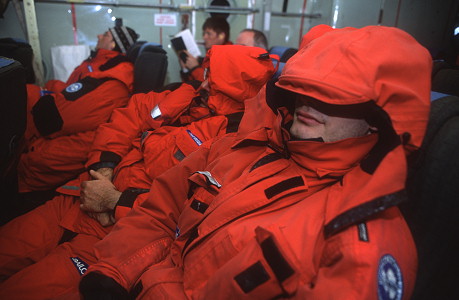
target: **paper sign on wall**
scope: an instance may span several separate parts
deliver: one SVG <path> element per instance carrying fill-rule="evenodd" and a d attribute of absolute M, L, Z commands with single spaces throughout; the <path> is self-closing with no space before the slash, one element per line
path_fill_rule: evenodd
<path fill-rule="evenodd" d="M 154 14 L 154 25 L 157 26 L 177 26 L 177 15 L 175 14 Z"/>

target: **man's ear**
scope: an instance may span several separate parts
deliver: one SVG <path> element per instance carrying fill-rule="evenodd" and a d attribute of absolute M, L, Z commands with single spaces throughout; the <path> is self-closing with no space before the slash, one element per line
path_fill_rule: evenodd
<path fill-rule="evenodd" d="M 224 39 L 225 38 L 225 34 L 224 33 L 220 33 L 219 35 L 218 33 L 218 37 L 221 39 Z"/>
<path fill-rule="evenodd" d="M 116 45 L 115 41 L 112 41 L 110 45 L 111 47 L 110 51 L 111 50 L 114 50 L 116 46 Z"/>

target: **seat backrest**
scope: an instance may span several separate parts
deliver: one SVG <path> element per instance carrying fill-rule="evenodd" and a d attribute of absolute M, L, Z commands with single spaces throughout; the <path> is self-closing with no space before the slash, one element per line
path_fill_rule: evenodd
<path fill-rule="evenodd" d="M 33 67 L 33 50 L 30 44 L 25 41 L 20 39 L 10 38 L 0 38 L 0 56 L 10 58 L 20 62 L 25 69 L 26 83 L 35 83 L 35 75 Z"/>
<path fill-rule="evenodd" d="M 20 155 L 23 149 L 23 140 L 26 124 L 27 102 L 26 79 L 26 69 L 16 60 L 0 57 L 0 138 L 0 225 L 2 225 L 11 219 L 11 212 L 16 208 L 18 189 L 17 174 L 16 170 Z"/>
<path fill-rule="evenodd" d="M 289 58 L 293 56 L 299 50 L 295 48 L 293 48 L 282 46 L 274 46 L 270 48 L 268 52 L 271 54 L 275 54 L 279 56 L 280 60 L 280 62 L 287 62 Z"/>
<path fill-rule="evenodd" d="M 459 267 L 457 256 L 459 252 L 459 114 L 459 96 L 447 96 L 433 101 L 426 136 L 415 160 L 410 163 L 407 187 L 409 201 L 400 207 L 412 232 L 417 246 L 419 266 L 416 285 L 412 300 L 437 299 L 455 299 L 459 293 L 456 274 Z"/>
<path fill-rule="evenodd" d="M 19 154 L 20 143 L 24 134 L 26 125 L 27 98 L 26 91 L 26 75 L 25 68 L 18 62 L 12 59 L 0 57 L 0 95 L 1 93 L 0 110 L 0 172 L 2 179 L 9 173 L 14 166 L 15 159 Z"/>
<path fill-rule="evenodd" d="M 167 72 L 168 62 L 166 51 L 159 45 L 155 43 L 146 43 L 140 46 L 138 55 L 135 62 L 134 73 L 134 93 L 146 93 L 152 91 L 158 91 L 164 84 Z"/>
<path fill-rule="evenodd" d="M 137 41 L 131 46 L 129 48 L 126 53 L 127 56 L 132 63 L 135 63 L 139 53 L 142 46 L 143 45 L 147 43 L 146 41 Z"/>
<path fill-rule="evenodd" d="M 438 92 L 452 95 L 459 96 L 459 68 L 443 68 L 434 75 L 432 79 L 432 90 Z"/>

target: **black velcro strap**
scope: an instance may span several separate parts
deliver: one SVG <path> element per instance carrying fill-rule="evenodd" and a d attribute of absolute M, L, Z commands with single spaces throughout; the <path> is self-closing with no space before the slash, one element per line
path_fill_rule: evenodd
<path fill-rule="evenodd" d="M 157 92 L 160 93 L 166 91 L 174 91 L 180 87 L 184 83 L 180 82 L 175 82 L 166 85 L 158 89 Z"/>
<path fill-rule="evenodd" d="M 58 243 L 58 245 L 62 244 L 63 243 L 71 241 L 74 237 L 78 235 L 78 233 L 71 231 L 65 228 L 61 238 Z"/>
<path fill-rule="evenodd" d="M 52 95 L 45 95 L 39 99 L 37 103 L 32 107 L 32 112 L 34 123 L 37 129 L 42 136 L 46 136 L 58 131 L 62 128 L 63 124 L 63 120 L 58 110 Z"/>
<path fill-rule="evenodd" d="M 74 101 L 87 94 L 91 92 L 108 80 L 115 80 L 112 78 L 99 78 L 85 77 L 77 82 L 73 83 L 68 86 L 61 92 L 67 101 Z"/>
<path fill-rule="evenodd" d="M 199 90 L 197 89 L 201 86 L 202 82 L 198 80 L 190 80 L 192 81 L 188 81 L 187 84 L 191 85 L 195 90 Z"/>
<path fill-rule="evenodd" d="M 179 149 L 174 153 L 174 157 L 179 161 L 181 161 L 186 157 L 184 153 Z"/>
<path fill-rule="evenodd" d="M 205 203 L 197 200 L 193 200 L 190 206 L 193 209 L 203 214 L 207 209 L 208 208 L 208 204 Z"/>
<path fill-rule="evenodd" d="M 100 156 L 100 161 L 103 162 L 112 162 L 116 164 L 117 164 L 121 161 L 121 157 L 117 154 L 113 152 L 107 151 L 103 151 Z"/>
<path fill-rule="evenodd" d="M 91 272 L 82 278 L 79 284 L 79 291 L 82 296 L 82 299 L 90 300 L 111 299 L 122 300 L 126 300 L 131 299 L 127 291 L 117 282 L 112 278 L 102 274 L 95 272 Z"/>
<path fill-rule="evenodd" d="M 119 206 L 127 207 L 132 208 L 135 201 L 135 200 L 139 194 L 141 194 L 149 192 L 149 190 L 147 189 L 128 189 L 123 192 L 122 193 L 116 205 Z"/>
<path fill-rule="evenodd" d="M 326 239 L 333 235 L 343 230 L 349 226 L 363 221 L 376 214 L 389 208 L 390 207 L 398 205 L 408 199 L 406 190 L 401 190 L 401 191 L 391 194 L 380 197 L 353 208 L 340 214 L 330 221 L 324 228 L 324 235 Z"/>
<path fill-rule="evenodd" d="M 279 183 L 278 183 L 271 187 L 265 190 L 265 194 L 268 199 L 273 197 L 287 190 L 301 186 L 304 186 L 304 182 L 302 177 L 301 176 L 297 176 L 283 181 Z"/>
<path fill-rule="evenodd" d="M 276 152 L 267 155 L 262 158 L 253 165 L 250 171 L 250 172 L 256 169 L 257 168 L 262 166 L 280 159 L 283 158 L 282 154 Z"/>
<path fill-rule="evenodd" d="M 279 250 L 274 241 L 272 237 L 269 237 L 260 244 L 262 249 L 263 254 L 267 262 L 273 271 L 278 281 L 282 282 L 294 274 L 294 270 L 288 263 Z"/>
<path fill-rule="evenodd" d="M 95 170 L 96 171 L 102 168 L 109 168 L 114 169 L 116 166 L 117 165 L 113 162 L 100 162 L 93 164 L 87 169 L 91 170 Z"/>
<path fill-rule="evenodd" d="M 121 63 L 126 62 L 131 62 L 127 56 L 123 55 L 119 55 L 109 60 L 105 63 L 99 67 L 100 72 L 101 71 L 105 71 L 114 67 Z"/>
<path fill-rule="evenodd" d="M 241 120 L 243 115 L 243 112 L 237 112 L 239 113 L 235 113 L 227 115 L 226 116 L 227 120 L 228 118 L 228 123 L 226 129 L 226 133 L 228 133 L 237 132 Z"/>
<path fill-rule="evenodd" d="M 250 292 L 260 285 L 266 282 L 270 279 L 269 275 L 264 268 L 261 262 L 259 261 L 254 264 L 245 270 L 234 277 L 234 279 L 243 291 L 246 294 Z"/>
<path fill-rule="evenodd" d="M 182 254 L 194 240 L 199 237 L 198 229 L 196 225 L 195 227 L 192 228 L 189 233 L 189 236 L 183 248 L 182 252 Z"/>

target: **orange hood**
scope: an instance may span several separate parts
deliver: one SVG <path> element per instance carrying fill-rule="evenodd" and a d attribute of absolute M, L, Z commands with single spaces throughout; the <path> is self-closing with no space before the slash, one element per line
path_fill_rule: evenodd
<path fill-rule="evenodd" d="M 373 101 L 387 113 L 397 134 L 411 137 L 405 144 L 406 149 L 411 150 L 420 146 L 427 124 L 430 106 L 430 78 L 432 61 L 429 52 L 407 33 L 399 29 L 381 26 L 370 26 L 359 29 L 347 28 L 321 31 L 318 37 L 302 44 L 302 48 L 287 62 L 276 85 L 292 92 L 309 96 L 330 104 L 342 105 L 357 104 Z"/>
<path fill-rule="evenodd" d="M 320 24 L 310 29 L 302 38 L 299 48 L 303 48 L 313 40 L 317 38 L 330 31 L 334 30 L 335 29 L 330 26 L 325 24 Z"/>
<path fill-rule="evenodd" d="M 237 45 L 214 45 L 208 52 L 202 66 L 208 70 L 206 75 L 208 79 L 210 88 L 208 106 L 218 114 L 227 114 L 244 109 L 244 100 L 254 97 L 259 91 L 273 75 L 275 71 L 274 66 L 268 53 L 263 49 L 256 47 L 252 47 Z"/>

